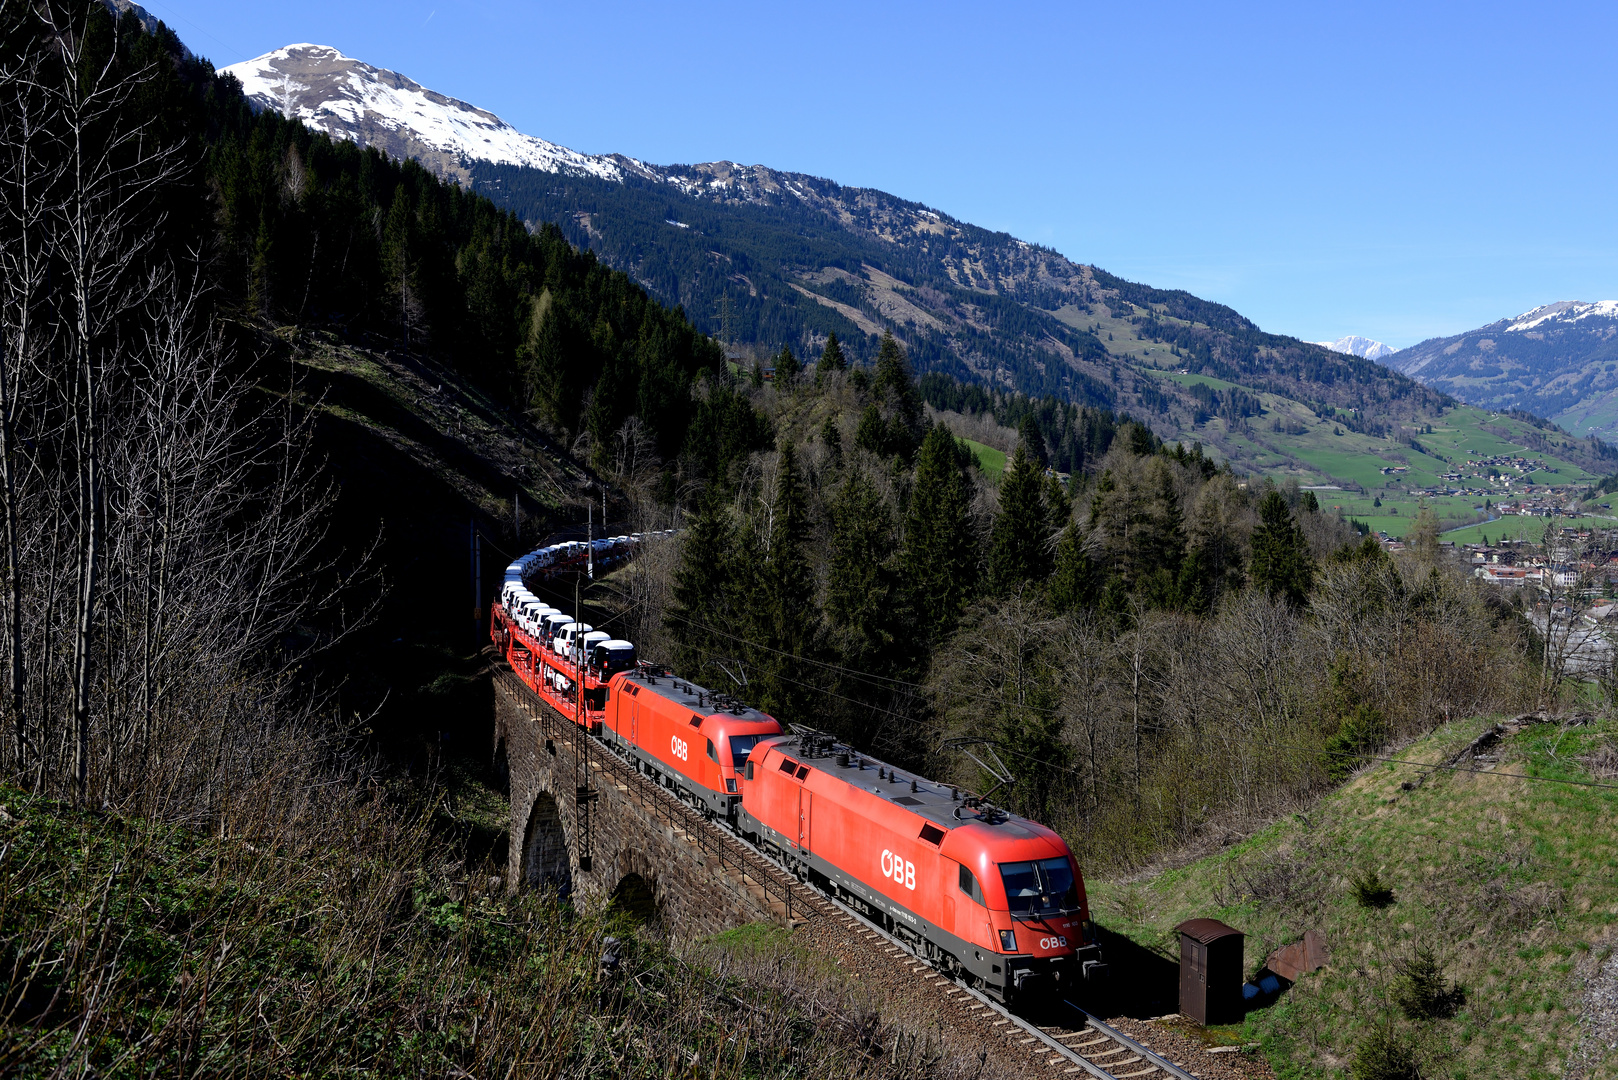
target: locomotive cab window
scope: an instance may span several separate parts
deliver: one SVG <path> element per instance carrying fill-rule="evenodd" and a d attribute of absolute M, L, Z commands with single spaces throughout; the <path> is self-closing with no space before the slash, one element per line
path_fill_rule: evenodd
<path fill-rule="evenodd" d="M 999 869 L 1008 900 L 1009 912 L 1014 915 L 1045 915 L 1077 909 L 1079 905 L 1077 884 L 1070 864 L 1066 858 L 1053 858 L 1038 861 L 1000 864 Z"/>
<path fill-rule="evenodd" d="M 706 741 L 706 749 L 707 755 L 713 762 L 717 763 L 719 759 L 715 745 L 711 739 Z"/>
<path fill-rule="evenodd" d="M 760 740 L 769 736 L 758 734 L 730 736 L 729 741 L 732 759 L 736 767 L 740 768 L 743 762 L 747 760 L 752 750 Z"/>
<path fill-rule="evenodd" d="M 959 869 L 959 890 L 978 903 L 982 903 L 982 892 L 975 876 L 967 866 L 961 865 Z"/>

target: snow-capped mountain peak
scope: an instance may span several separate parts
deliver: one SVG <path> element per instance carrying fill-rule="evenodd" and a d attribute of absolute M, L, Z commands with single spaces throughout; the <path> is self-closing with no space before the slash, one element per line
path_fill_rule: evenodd
<path fill-rule="evenodd" d="M 1618 318 L 1618 301 L 1579 302 L 1575 301 L 1562 301 L 1538 307 L 1517 317 L 1506 326 L 1504 332 L 1521 332 L 1538 328 L 1547 322 L 1573 323 L 1586 318 Z"/>
<path fill-rule="evenodd" d="M 1332 341 L 1313 342 L 1335 352 L 1349 354 L 1375 361 L 1393 354 L 1396 350 L 1378 341 L 1357 335 L 1351 335 Z"/>
<path fill-rule="evenodd" d="M 463 161 L 475 160 L 530 166 L 548 171 L 590 175 L 614 181 L 623 179 L 623 169 L 615 158 L 582 154 L 519 131 L 490 112 L 423 87 L 403 75 L 350 58 L 331 46 L 300 42 L 222 69 L 238 78 L 250 100 L 333 136 L 375 146 L 396 158 L 416 158 L 432 170 L 448 175 L 459 174 Z"/>

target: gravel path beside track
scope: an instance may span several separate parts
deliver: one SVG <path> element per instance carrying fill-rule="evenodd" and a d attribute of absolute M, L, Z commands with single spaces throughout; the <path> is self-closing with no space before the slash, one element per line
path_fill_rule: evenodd
<path fill-rule="evenodd" d="M 1119 1017 L 1107 1019 L 1107 1023 L 1203 1080 L 1274 1080 L 1274 1074 L 1269 1065 L 1256 1050 L 1213 1053 L 1201 1039 L 1179 1030 L 1177 1021 L 1147 1021 Z"/>
<path fill-rule="evenodd" d="M 828 958 L 886 1003 L 887 1010 L 917 1027 L 935 1031 L 947 1050 L 982 1063 L 984 1078 L 1023 1077 L 1067 1080 L 1071 1063 L 989 1009 L 916 958 L 895 947 L 841 913 L 817 916 L 795 927 L 793 942 Z"/>

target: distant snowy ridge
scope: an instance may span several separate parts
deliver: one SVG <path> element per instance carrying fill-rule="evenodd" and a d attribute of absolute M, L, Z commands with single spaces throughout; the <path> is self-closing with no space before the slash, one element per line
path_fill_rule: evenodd
<path fill-rule="evenodd" d="M 1451 336 L 1426 340 L 1386 360 L 1387 365 L 1473 405 L 1495 409 L 1523 409 L 1545 417 L 1578 436 L 1594 435 L 1618 443 L 1618 301 L 1602 301 L 1557 301 Z"/>
<path fill-rule="evenodd" d="M 300 42 L 222 69 L 238 79 L 250 100 L 333 136 L 376 147 L 397 158 L 417 158 L 436 171 L 455 176 L 460 162 L 468 159 L 527 166 L 552 172 L 580 174 L 621 182 L 624 170 L 618 158 L 583 154 L 520 132 L 490 112 L 420 86 L 405 76 L 354 59 L 329 46 Z"/>
<path fill-rule="evenodd" d="M 1548 322 L 1571 323 L 1591 317 L 1612 319 L 1618 317 L 1618 301 L 1579 302 L 1575 301 L 1562 301 L 1538 307 L 1517 317 L 1504 328 L 1504 332 L 1521 332 L 1543 327 Z"/>
<path fill-rule="evenodd" d="M 1312 342 L 1339 353 L 1349 354 L 1375 361 L 1394 354 L 1396 350 L 1378 341 L 1356 335 L 1349 335 L 1334 341 Z"/>
<path fill-rule="evenodd" d="M 235 76 L 254 105 L 274 110 L 331 136 L 374 147 L 398 159 L 413 158 L 438 175 L 467 183 L 471 178 L 468 164 L 477 161 L 530 167 L 553 173 L 592 176 L 620 184 L 628 176 L 671 184 L 685 194 L 720 201 L 758 202 L 785 195 L 804 202 L 814 201 L 827 181 L 729 161 L 658 167 L 621 154 L 587 155 L 521 132 L 492 113 L 424 87 L 394 71 L 378 68 L 324 45 L 299 42 L 221 70 Z"/>

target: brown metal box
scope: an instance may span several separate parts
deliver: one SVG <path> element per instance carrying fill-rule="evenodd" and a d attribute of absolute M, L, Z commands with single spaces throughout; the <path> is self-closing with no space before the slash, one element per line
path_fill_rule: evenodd
<path fill-rule="evenodd" d="M 1205 1026 L 1240 1022 L 1244 1014 L 1242 993 L 1243 973 L 1244 934 L 1214 919 L 1192 919 L 1175 927 L 1181 935 L 1180 1014 Z"/>

